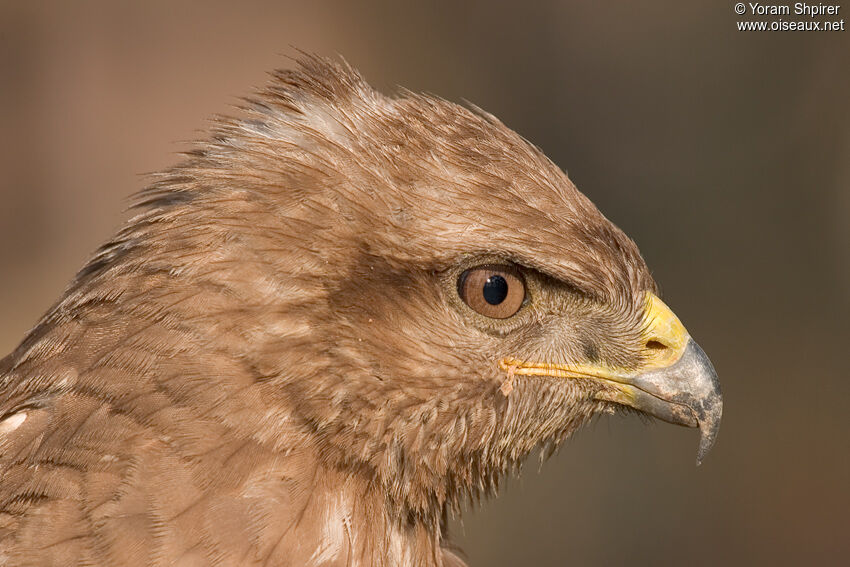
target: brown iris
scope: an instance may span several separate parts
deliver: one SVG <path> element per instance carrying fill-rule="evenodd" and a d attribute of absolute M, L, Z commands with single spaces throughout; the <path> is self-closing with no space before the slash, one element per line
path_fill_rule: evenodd
<path fill-rule="evenodd" d="M 518 272 L 510 266 L 480 266 L 466 271 L 460 276 L 458 288 L 460 296 L 467 305 L 480 314 L 494 319 L 504 319 L 512 316 L 521 308 L 525 295 L 525 286 Z"/>

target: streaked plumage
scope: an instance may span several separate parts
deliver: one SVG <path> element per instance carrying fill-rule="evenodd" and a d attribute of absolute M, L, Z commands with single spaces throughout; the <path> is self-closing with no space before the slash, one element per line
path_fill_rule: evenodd
<path fill-rule="evenodd" d="M 0 565 L 461 565 L 445 534 L 445 514 L 462 499 L 492 492 L 500 479 L 540 443 L 553 447 L 595 414 L 645 404 L 609 380 L 573 377 L 582 363 L 626 375 L 661 367 L 652 357 L 675 362 L 681 347 L 654 333 L 657 307 L 654 283 L 634 243 L 604 217 L 543 154 L 490 115 L 410 92 L 391 99 L 375 92 L 349 67 L 307 56 L 298 70 L 277 72 L 269 85 L 246 102 L 242 118 L 221 119 L 209 137 L 179 165 L 160 175 L 138 200 L 139 214 L 93 257 L 64 294 L 0 368 Z M 479 313 L 458 293 L 465 272 L 488 265 L 524 286 L 525 300 L 514 315 L 497 319 Z M 709 444 L 719 418 L 719 394 L 713 381 L 705 412 L 687 396 L 671 405 L 684 412 L 658 416 L 702 428 Z M 531 364 L 545 360 L 547 375 Z"/>

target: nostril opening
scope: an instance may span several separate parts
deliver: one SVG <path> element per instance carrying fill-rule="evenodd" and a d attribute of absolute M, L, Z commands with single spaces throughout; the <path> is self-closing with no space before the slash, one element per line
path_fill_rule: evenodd
<path fill-rule="evenodd" d="M 668 348 L 668 346 L 657 340 L 651 340 L 647 342 L 646 347 L 649 349 L 658 351 L 663 350 Z"/>

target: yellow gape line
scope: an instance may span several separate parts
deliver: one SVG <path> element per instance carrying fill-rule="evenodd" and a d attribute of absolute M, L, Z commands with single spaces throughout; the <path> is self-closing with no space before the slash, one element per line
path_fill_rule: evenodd
<path fill-rule="evenodd" d="M 647 292 L 645 312 L 641 337 L 643 345 L 641 370 L 649 370 L 668 367 L 673 364 L 682 356 L 689 339 L 687 331 L 675 314 L 654 294 Z M 585 363 L 563 364 L 522 360 L 514 357 L 506 357 L 499 361 L 499 367 L 511 375 L 542 376 L 557 378 L 592 378 L 624 383 L 619 377 L 628 373 L 623 369 L 613 368 L 603 364 L 589 364 Z"/>
<path fill-rule="evenodd" d="M 716 436 L 722 412 L 722 398 L 714 369 L 704 352 L 692 339 L 676 315 L 655 294 L 647 293 L 641 335 L 641 360 L 635 369 L 615 368 L 602 363 L 579 362 L 568 364 L 539 361 L 529 361 L 509 356 L 499 360 L 499 367 L 507 373 L 507 378 L 500 389 L 506 397 L 512 391 L 514 376 L 536 376 L 563 379 L 590 379 L 606 386 L 593 393 L 593 399 L 626 405 L 671 423 L 700 428 L 701 434 L 698 463 L 710 448 Z"/>

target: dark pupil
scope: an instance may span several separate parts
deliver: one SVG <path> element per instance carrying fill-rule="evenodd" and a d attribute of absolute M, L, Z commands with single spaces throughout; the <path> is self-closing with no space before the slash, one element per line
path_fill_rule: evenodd
<path fill-rule="evenodd" d="M 508 293 L 508 284 L 502 276 L 494 275 L 487 279 L 483 287 L 483 297 L 490 305 L 497 305 L 503 302 Z"/>

